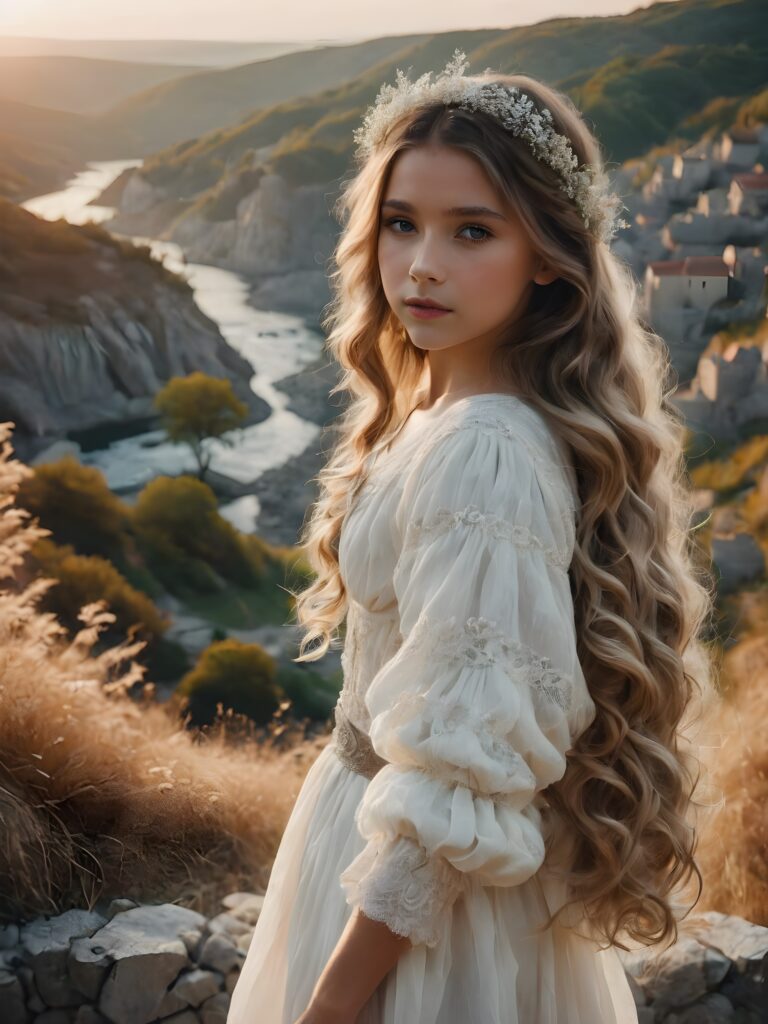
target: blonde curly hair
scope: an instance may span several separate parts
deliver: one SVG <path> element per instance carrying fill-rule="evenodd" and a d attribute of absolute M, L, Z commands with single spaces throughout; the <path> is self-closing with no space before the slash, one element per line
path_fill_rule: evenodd
<path fill-rule="evenodd" d="M 559 276 L 551 285 L 533 290 L 527 310 L 506 333 L 495 352 L 495 373 L 541 413 L 569 450 L 580 489 L 576 548 L 570 571 L 580 661 L 598 713 L 570 751 L 565 776 L 545 792 L 568 837 L 567 870 L 572 901 L 582 903 L 596 934 L 625 949 L 619 935 L 646 945 L 675 940 L 682 906 L 674 900 L 695 875 L 701 896 L 702 877 L 695 859 L 699 831 L 693 818 L 702 766 L 688 732 L 713 695 L 711 656 L 703 635 L 712 607 L 712 579 L 696 558 L 683 450 L 684 426 L 667 400 L 670 366 L 666 346 L 640 317 L 636 282 L 629 268 L 586 228 L 578 209 L 564 193 L 554 171 L 536 159 L 529 147 L 486 114 L 432 101 L 405 111 L 343 186 L 336 210 L 342 225 L 331 276 L 334 296 L 324 319 L 328 350 L 344 370 L 335 391 L 347 391 L 352 398 L 335 425 L 336 443 L 317 479 L 320 493 L 299 538 L 317 578 L 295 597 L 298 622 L 307 627 L 296 662 L 320 659 L 335 640 L 349 604 L 338 561 L 338 539 L 345 514 L 365 475 L 364 463 L 373 446 L 395 433 L 411 410 L 425 370 L 426 353 L 414 345 L 386 301 L 377 264 L 380 206 L 394 160 L 402 151 L 429 143 L 452 147 L 474 156 L 504 199 L 514 206 L 535 248 Z M 605 169 L 599 144 L 568 97 L 528 75 L 493 76 L 521 89 L 552 114 L 556 130 L 568 136 L 579 161 Z"/>

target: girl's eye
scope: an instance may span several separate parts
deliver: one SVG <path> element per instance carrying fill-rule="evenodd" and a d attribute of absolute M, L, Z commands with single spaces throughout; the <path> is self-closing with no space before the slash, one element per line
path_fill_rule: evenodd
<path fill-rule="evenodd" d="M 410 223 L 406 220 L 401 218 L 391 218 L 385 222 L 386 226 L 392 226 L 398 223 L 403 223 L 407 224 Z M 405 232 L 398 231 L 394 233 L 403 233 Z"/>
<path fill-rule="evenodd" d="M 466 240 L 476 243 L 481 243 L 492 237 L 492 233 L 487 229 L 479 225 L 470 224 L 464 226 L 460 231 L 478 231 L 483 233 L 481 237 L 465 237 Z M 395 217 L 390 219 L 385 222 L 386 226 L 393 226 L 396 224 L 406 224 L 412 226 L 409 221 L 403 218 L 399 218 Z M 395 233 L 405 234 L 410 232 L 400 230 L 396 230 Z"/>
<path fill-rule="evenodd" d="M 475 242 L 480 242 L 484 241 L 491 236 L 491 232 L 479 225 L 466 225 L 462 230 L 480 231 L 484 234 L 479 238 L 469 238 L 468 240 Z"/>

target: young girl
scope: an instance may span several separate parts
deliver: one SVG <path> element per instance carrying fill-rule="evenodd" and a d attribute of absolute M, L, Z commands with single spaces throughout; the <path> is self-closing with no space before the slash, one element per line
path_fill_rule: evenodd
<path fill-rule="evenodd" d="M 694 829 L 689 819 L 697 760 L 684 735 L 684 715 L 709 681 L 699 633 L 710 599 L 690 563 L 679 424 L 666 405 L 664 346 L 637 318 L 634 278 L 609 250 L 620 200 L 608 193 L 598 145 L 566 96 L 525 75 L 466 75 L 467 61 L 459 50 L 442 73 L 383 87 L 356 133 L 358 172 L 340 199 L 348 217 L 337 248 L 329 347 L 346 372 L 339 385 L 353 394 L 304 539 L 318 578 L 296 598 L 299 618 L 308 628 L 298 662 L 322 657 L 345 616 L 344 676 L 332 739 L 309 769 L 287 826 L 228 1017 L 230 1024 L 632 1024 L 638 1015 L 616 948 L 670 942 L 677 934 L 675 891 L 696 874 Z"/>

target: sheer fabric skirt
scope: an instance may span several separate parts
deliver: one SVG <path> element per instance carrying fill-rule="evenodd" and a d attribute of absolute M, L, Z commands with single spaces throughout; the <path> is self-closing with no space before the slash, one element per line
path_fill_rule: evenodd
<path fill-rule="evenodd" d="M 472 884 L 454 905 L 451 928 L 436 947 L 416 946 L 405 951 L 360 1013 L 356 1024 L 638 1024 L 635 1004 L 616 949 L 603 950 L 571 930 L 557 926 L 537 934 L 536 929 L 560 903 L 558 884 L 544 869 L 526 883 L 509 889 Z M 339 881 L 340 874 L 364 846 L 353 817 L 369 779 L 345 766 L 337 757 L 332 739 L 309 768 L 289 819 L 271 873 L 264 903 L 231 1002 L 226 1024 L 293 1024 L 306 1008 L 313 989 L 352 912 Z"/>

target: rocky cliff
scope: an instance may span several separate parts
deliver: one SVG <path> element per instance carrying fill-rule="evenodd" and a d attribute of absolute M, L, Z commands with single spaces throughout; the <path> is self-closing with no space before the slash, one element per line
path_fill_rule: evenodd
<path fill-rule="evenodd" d="M 80 229 L 64 222 L 48 223 L 8 203 L 0 204 L 0 227 L 6 244 L 0 259 L 0 420 L 13 420 L 20 452 L 34 450 L 72 430 L 153 416 L 153 398 L 165 381 L 197 370 L 230 380 L 238 397 L 249 405 L 252 423 L 267 417 L 270 408 L 252 393 L 249 383 L 254 371 L 249 363 L 228 345 L 215 324 L 198 309 L 189 285 L 151 258 L 148 251 L 116 240 L 100 228 L 90 225 Z"/>
<path fill-rule="evenodd" d="M 339 229 L 330 208 L 336 189 L 333 184 L 293 185 L 278 173 L 263 173 L 255 187 L 230 205 L 222 218 L 223 203 L 212 197 L 209 202 L 181 212 L 174 194 L 148 182 L 139 172 L 125 172 L 121 189 L 110 197 L 117 202 L 119 213 L 109 226 L 119 232 L 150 234 L 179 243 L 190 261 L 219 266 L 246 275 L 251 283 L 251 301 L 255 307 L 304 315 L 312 326 L 318 327 L 322 308 L 329 301 L 328 264 Z M 244 173 L 241 167 L 238 174 L 222 181 L 218 195 L 224 195 Z"/>

